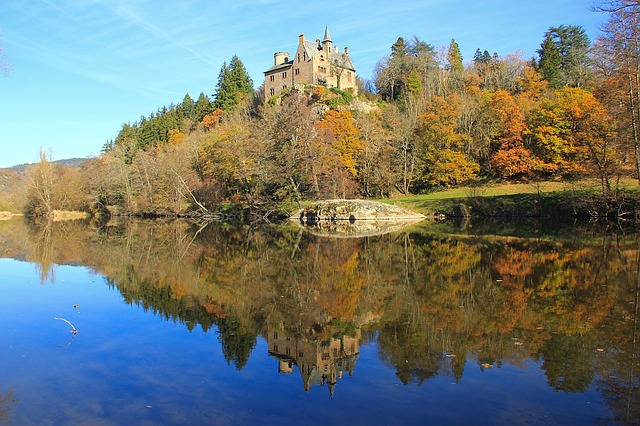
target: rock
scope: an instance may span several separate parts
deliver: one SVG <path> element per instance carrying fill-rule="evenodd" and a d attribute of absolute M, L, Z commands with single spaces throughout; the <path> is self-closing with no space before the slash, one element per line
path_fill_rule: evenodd
<path fill-rule="evenodd" d="M 303 209 L 297 211 L 290 217 L 308 223 L 313 223 L 326 220 L 331 221 L 343 220 L 352 222 L 358 220 L 372 220 L 379 221 L 383 220 L 394 221 L 402 221 L 407 220 L 412 221 L 424 219 L 424 215 L 393 205 L 366 200 L 324 200 L 315 202 Z"/>
<path fill-rule="evenodd" d="M 313 234 L 326 237 L 358 237 L 371 236 L 400 231 L 410 225 L 422 221 L 426 216 L 397 206 L 365 200 L 325 200 L 316 202 L 303 209 L 299 210 L 291 216 L 291 220 L 297 223 Z"/>

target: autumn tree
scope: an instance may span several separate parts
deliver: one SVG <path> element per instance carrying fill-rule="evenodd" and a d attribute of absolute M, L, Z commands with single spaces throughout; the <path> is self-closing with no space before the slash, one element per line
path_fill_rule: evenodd
<path fill-rule="evenodd" d="M 601 97 L 615 116 L 620 137 L 630 142 L 635 161 L 635 176 L 640 180 L 640 3 L 629 0 L 602 1 L 600 9 L 609 13 L 609 20 L 603 28 L 603 33 L 596 43 L 596 48 L 599 72 L 607 89 Z"/>
<path fill-rule="evenodd" d="M 259 174 L 259 165 L 262 159 L 261 150 L 265 144 L 255 143 L 252 127 L 247 125 L 247 111 L 239 108 L 220 116 L 212 131 L 205 134 L 201 143 L 198 161 L 198 169 L 203 180 L 218 193 L 217 200 L 230 197 L 240 200 L 246 197 L 254 201 L 262 184 Z M 212 115 L 210 113 L 203 121 Z"/>
<path fill-rule="evenodd" d="M 326 172 L 327 178 L 331 180 L 333 188 L 333 197 L 339 196 L 345 199 L 347 194 L 354 196 L 357 192 L 355 184 L 359 176 L 361 155 L 364 147 L 358 129 L 355 125 L 353 115 L 348 111 L 342 111 L 328 110 L 317 124 L 328 143 L 328 150 L 324 157 L 326 162 L 333 163 L 332 158 L 337 158 L 337 163 Z"/>
<path fill-rule="evenodd" d="M 459 96 L 454 94 L 446 98 L 434 97 L 426 113 L 419 115 L 416 130 L 416 141 L 423 169 L 419 181 L 423 187 L 428 187 L 461 183 L 473 178 L 479 170 L 478 164 L 464 154 L 469 143 L 469 136 L 457 132 L 456 129 L 461 112 L 462 102 Z"/>
<path fill-rule="evenodd" d="M 617 168 L 624 159 L 615 142 L 615 133 L 609 116 L 602 105 L 591 92 L 584 89 L 566 87 L 556 92 L 559 106 L 565 113 L 565 118 L 569 127 L 572 144 L 577 148 L 576 161 L 587 160 L 592 170 L 596 172 L 601 181 L 602 190 L 605 197 L 610 197 L 612 189 L 610 179 L 617 172 Z"/>
<path fill-rule="evenodd" d="M 500 90 L 491 95 L 487 105 L 491 112 L 494 122 L 494 130 L 493 139 L 497 145 L 497 149 L 490 158 L 493 171 L 496 175 L 506 178 L 527 177 L 535 167 L 530 149 L 525 147 L 523 141 L 523 132 L 526 127 L 524 118 L 514 99 L 508 92 Z"/>
<path fill-rule="evenodd" d="M 358 129 L 363 146 L 361 156 L 359 179 L 361 183 L 363 193 L 365 197 L 371 197 L 375 196 L 382 197 L 389 196 L 392 190 L 395 181 L 394 177 L 392 157 L 393 148 L 390 143 L 388 132 L 383 128 L 382 115 L 378 112 L 365 115 L 359 114 L 355 119 L 355 124 Z"/>
<path fill-rule="evenodd" d="M 269 180 L 269 185 L 274 187 L 272 195 L 280 199 L 292 194 L 297 202 L 301 203 L 304 195 L 311 189 L 314 194 L 319 194 L 319 161 L 315 149 L 314 138 L 316 137 L 315 122 L 315 116 L 308 104 L 308 97 L 304 94 L 297 91 L 292 91 L 282 99 L 281 105 L 275 108 L 265 120 L 264 136 L 268 144 L 268 160 L 272 168 Z"/>

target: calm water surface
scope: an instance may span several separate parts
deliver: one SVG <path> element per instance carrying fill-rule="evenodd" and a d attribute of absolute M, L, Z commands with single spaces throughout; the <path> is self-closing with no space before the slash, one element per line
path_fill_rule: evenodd
<path fill-rule="evenodd" d="M 363 238 L 324 238 L 290 225 L 251 225 L 196 224 L 179 221 L 129 221 L 102 226 L 79 223 L 26 224 L 20 219 L 0 223 L 0 424 L 190 424 L 640 424 L 640 354 L 638 324 L 639 236 L 633 233 L 597 232 L 586 226 L 561 235 L 530 233 L 524 228 L 499 236 L 485 228 L 476 236 L 448 225 L 423 223 L 398 232 Z"/>

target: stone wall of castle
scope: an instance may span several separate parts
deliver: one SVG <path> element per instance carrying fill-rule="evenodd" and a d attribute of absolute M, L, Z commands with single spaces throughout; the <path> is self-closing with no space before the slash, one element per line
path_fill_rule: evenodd
<path fill-rule="evenodd" d="M 357 95 L 357 88 L 355 70 L 335 66 L 334 57 L 348 58 L 348 49 L 343 53 L 337 51 L 330 40 L 310 42 L 306 40 L 304 34 L 300 34 L 296 53 L 291 57 L 285 52 L 277 52 L 274 56 L 274 66 L 265 72 L 264 90 L 266 99 L 278 94 L 284 89 L 291 87 L 302 87 L 309 84 L 324 86 L 329 88 L 338 87 L 338 77 L 340 77 L 340 86 L 341 90 L 350 89 Z M 320 51 L 317 46 L 323 47 Z"/>

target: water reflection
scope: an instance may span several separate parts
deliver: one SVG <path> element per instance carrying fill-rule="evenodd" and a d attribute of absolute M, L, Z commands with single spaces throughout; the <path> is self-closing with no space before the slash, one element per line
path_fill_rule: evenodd
<path fill-rule="evenodd" d="M 278 372 L 284 374 L 292 374 L 296 365 L 302 377 L 303 386 L 305 391 L 309 391 L 311 385 L 327 386 L 330 395 L 333 399 L 336 383 L 346 372 L 350 377 L 354 371 L 359 352 L 360 330 L 356 330 L 356 336 L 343 335 L 338 337 L 331 337 L 327 339 L 318 339 L 313 331 L 306 336 L 293 336 L 283 330 L 271 329 L 267 331 L 267 338 L 269 350 L 269 354 L 278 360 Z"/>
<path fill-rule="evenodd" d="M 538 363 L 552 389 L 565 393 L 582 392 L 595 385 L 621 422 L 636 422 L 640 419 L 638 323 L 638 300 L 640 277 L 640 249 L 637 235 L 590 236 L 588 240 L 493 237 L 432 234 L 413 228 L 400 232 L 355 239 L 324 238 L 303 231 L 290 224 L 262 226 L 188 223 L 183 221 L 122 221 L 100 226 L 78 223 L 31 225 L 16 220 L 0 223 L 0 240 L 4 241 L 3 255 L 38 263 L 43 285 L 53 278 L 56 264 L 83 264 L 108 277 L 108 282 L 121 293 L 125 301 L 187 326 L 217 333 L 225 359 L 238 370 L 245 368 L 259 336 L 265 339 L 281 373 L 300 372 L 303 389 L 308 390 L 315 384 L 326 385 L 331 396 L 343 373 L 353 374 L 364 335 L 376 341 L 380 359 L 394 370 L 400 382 L 423 384 L 437 377 L 451 377 L 457 382 L 464 381 L 468 369 L 497 369 L 506 365 L 524 368 L 531 362 Z"/>
<path fill-rule="evenodd" d="M 13 389 L 0 389 L 0 423 L 10 420 L 10 415 L 13 408 L 17 402 L 14 393 Z"/>

